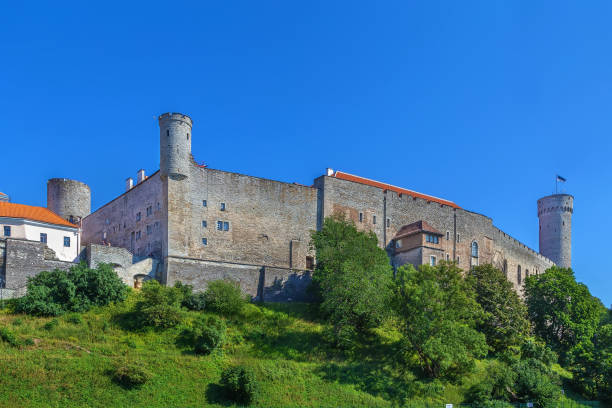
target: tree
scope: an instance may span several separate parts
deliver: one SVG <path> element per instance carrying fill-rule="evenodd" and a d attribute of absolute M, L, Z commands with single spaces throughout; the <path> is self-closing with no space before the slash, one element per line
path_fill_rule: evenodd
<path fill-rule="evenodd" d="M 340 216 L 333 216 L 325 219 L 323 227 L 320 231 L 313 232 L 311 245 L 316 250 L 317 264 L 313 276 L 313 287 L 320 314 L 333 325 L 333 336 L 337 344 L 347 346 L 355 334 L 363 332 L 379 323 L 388 310 L 392 272 L 388 257 L 384 250 L 378 247 L 378 240 L 373 232 L 359 232 L 353 223 Z"/>
<path fill-rule="evenodd" d="M 149 280 L 143 284 L 141 292 L 141 299 L 136 303 L 135 308 L 136 313 L 141 317 L 141 324 L 145 326 L 150 326 L 158 328 L 167 328 L 176 326 L 181 322 L 182 318 L 181 304 L 184 294 L 182 288 L 163 286 L 156 280 Z"/>
<path fill-rule="evenodd" d="M 503 273 L 491 265 L 481 265 L 473 268 L 469 273 L 468 282 L 475 292 L 477 301 L 484 310 L 484 318 L 475 327 L 486 336 L 487 342 L 492 350 L 496 352 L 501 352 L 514 345 L 519 345 L 529 332 L 529 324 L 526 307 Z"/>
<path fill-rule="evenodd" d="M 475 329 L 476 325 L 483 315 L 482 309 L 475 299 L 475 292 L 463 277 L 459 268 L 454 264 L 444 262 L 436 266 L 421 265 L 417 270 L 411 265 L 404 265 L 398 269 L 394 287 L 393 307 L 401 322 L 400 328 L 409 349 L 416 354 L 423 370 L 430 377 L 457 375 L 472 369 L 475 359 L 487 355 L 486 337 Z"/>
<path fill-rule="evenodd" d="M 60 270 L 44 271 L 34 277 L 28 279 L 27 293 L 24 297 L 17 299 L 15 306 L 16 312 L 42 316 L 57 316 L 68 311 L 79 312 L 85 311 L 94 306 L 102 306 L 112 302 L 123 301 L 127 295 L 128 289 L 110 266 L 102 263 L 95 269 L 88 268 L 83 262 L 66 271 Z"/>
<path fill-rule="evenodd" d="M 560 354 L 563 362 L 570 362 L 572 352 L 578 352 L 580 347 L 587 347 L 594 335 L 600 320 L 605 309 L 599 300 L 591 295 L 586 285 L 576 282 L 573 271 L 568 268 L 561 268 L 553 266 L 540 275 L 531 275 L 525 279 L 525 294 L 529 317 L 533 325 L 535 333 Z M 580 342 L 585 344 L 579 347 Z"/>

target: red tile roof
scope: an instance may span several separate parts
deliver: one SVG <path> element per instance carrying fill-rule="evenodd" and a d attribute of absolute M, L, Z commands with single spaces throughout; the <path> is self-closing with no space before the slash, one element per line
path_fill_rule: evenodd
<path fill-rule="evenodd" d="M 443 234 L 439 231 L 431 226 L 426 222 L 421 220 L 407 225 L 402 226 L 396 234 L 393 239 L 397 239 L 412 235 L 416 233 L 427 232 L 442 236 Z"/>
<path fill-rule="evenodd" d="M 65 220 L 58 215 L 46 208 L 6 202 L 0 202 L 0 217 L 22 218 L 25 219 L 43 222 L 51 224 L 66 226 L 75 228 L 79 227 Z"/>
<path fill-rule="evenodd" d="M 460 208 L 458 205 L 451 201 L 420 193 L 388 184 L 365 178 L 340 171 L 336 171 L 332 176 L 333 177 L 345 180 L 380 188 L 384 190 L 390 190 L 400 194 L 411 195 L 409 196 L 422 198 L 428 201 L 435 202 L 455 208 Z"/>

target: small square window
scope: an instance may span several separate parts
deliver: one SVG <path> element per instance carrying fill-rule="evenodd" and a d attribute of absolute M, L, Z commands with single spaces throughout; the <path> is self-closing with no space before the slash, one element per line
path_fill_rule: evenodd
<path fill-rule="evenodd" d="M 9 226 L 4 226 L 4 236 L 10 237 L 11 235 L 11 227 Z"/>
<path fill-rule="evenodd" d="M 221 231 L 222 229 L 223 231 L 223 222 L 221 221 L 217 221 L 217 230 Z"/>
<path fill-rule="evenodd" d="M 226 210 L 226 206 L 225 203 L 221 203 L 220 205 L 220 209 L 221 211 L 225 211 Z"/>
<path fill-rule="evenodd" d="M 45 243 L 47 243 L 47 234 L 45 233 L 40 233 L 40 242 Z"/>
<path fill-rule="evenodd" d="M 70 247 L 70 237 L 64 237 L 64 247 Z"/>
<path fill-rule="evenodd" d="M 207 228 L 207 221 L 205 220 L 202 221 L 202 226 L 203 228 Z"/>
<path fill-rule="evenodd" d="M 207 238 L 202 238 L 202 245 L 207 246 Z"/>
<path fill-rule="evenodd" d="M 203 207 L 207 207 L 207 200 L 203 200 L 202 203 L 202 205 Z"/>
<path fill-rule="evenodd" d="M 223 229 L 224 231 L 228 231 L 229 229 L 229 222 L 224 222 L 223 225 Z"/>

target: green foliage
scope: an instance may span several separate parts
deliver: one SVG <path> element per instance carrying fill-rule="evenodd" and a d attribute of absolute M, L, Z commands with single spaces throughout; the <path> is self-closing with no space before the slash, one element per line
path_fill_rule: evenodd
<path fill-rule="evenodd" d="M 359 232 L 353 223 L 339 216 L 325 218 L 322 230 L 312 233 L 311 245 L 316 250 L 317 264 L 313 276 L 313 290 L 320 314 L 333 325 L 332 336 L 338 346 L 348 346 L 356 334 L 365 332 L 369 329 L 378 325 L 388 313 L 391 292 L 392 272 L 388 257 L 384 250 L 378 247 L 378 240 L 374 232 Z"/>
<path fill-rule="evenodd" d="M 83 323 L 83 320 L 80 314 L 76 313 L 69 314 L 71 315 L 66 316 L 66 321 L 70 323 L 78 325 Z"/>
<path fill-rule="evenodd" d="M 132 364 L 124 365 L 116 368 L 113 373 L 113 381 L 125 388 L 137 388 L 143 385 L 152 378 L 152 374 L 138 365 Z"/>
<path fill-rule="evenodd" d="M 49 321 L 48 321 L 43 327 L 45 330 L 50 331 L 57 327 L 59 325 L 59 321 L 57 319 L 53 319 Z"/>
<path fill-rule="evenodd" d="M 501 352 L 514 345 L 519 345 L 529 332 L 529 324 L 526 307 L 511 284 L 502 272 L 490 265 L 481 265 L 473 268 L 469 274 L 468 281 L 475 292 L 477 301 L 484 310 L 484 317 L 475 327 L 486 336 L 487 342 L 491 349 L 496 352 Z"/>
<path fill-rule="evenodd" d="M 540 275 L 531 275 L 525 279 L 525 293 L 529 316 L 536 334 L 561 355 L 563 362 L 569 361 L 575 349 L 587 347 L 596 331 L 604 308 L 600 301 L 591 295 L 586 285 L 576 282 L 574 275 L 572 270 L 553 266 Z"/>
<path fill-rule="evenodd" d="M 0 326 L 0 340 L 7 343 L 12 346 L 17 348 L 20 344 L 20 342 L 16 335 L 9 329 L 6 327 Z"/>
<path fill-rule="evenodd" d="M 555 407 L 561 396 L 561 389 L 557 382 L 559 381 L 553 371 L 542 362 L 533 358 L 528 358 L 517 363 L 513 368 L 517 375 L 516 382 L 514 387 L 515 393 L 515 398 L 525 402 L 529 401 L 533 402 L 537 408 Z"/>
<path fill-rule="evenodd" d="M 254 399 L 258 388 L 258 383 L 252 371 L 246 367 L 240 366 L 227 368 L 222 374 L 221 381 L 221 385 L 228 399 L 235 402 L 247 405 L 251 403 Z"/>
<path fill-rule="evenodd" d="M 580 346 L 574 349 L 572 365 L 569 368 L 573 375 L 573 386 L 583 395 L 592 399 L 600 398 L 612 401 L 612 325 L 603 320 L 603 324 L 599 326 L 593 338 L 592 342 L 588 343 L 582 342 Z"/>
<path fill-rule="evenodd" d="M 209 354 L 216 349 L 222 347 L 226 340 L 226 325 L 221 319 L 216 316 L 202 316 L 193 323 L 192 327 L 185 329 L 182 334 L 182 342 L 191 346 L 196 354 Z"/>
<path fill-rule="evenodd" d="M 16 300 L 15 305 L 16 312 L 40 316 L 57 316 L 68 311 L 82 312 L 94 306 L 102 306 L 110 303 L 124 300 L 128 289 L 109 265 L 101 264 L 95 269 L 88 268 L 83 262 L 71 268 L 68 272 L 60 270 L 42 272 L 36 276 L 28 279 L 27 292 L 25 296 Z"/>
<path fill-rule="evenodd" d="M 179 324 L 182 320 L 181 303 L 183 299 L 183 292 L 179 288 L 160 285 L 156 280 L 150 280 L 143 284 L 141 292 L 141 299 L 135 304 L 135 311 L 140 318 L 143 325 L 163 329 L 173 327 Z"/>
<path fill-rule="evenodd" d="M 234 316 L 240 313 L 243 309 L 246 303 L 246 300 L 237 283 L 221 280 L 217 280 L 208 283 L 207 288 L 203 296 L 206 309 L 212 312 L 218 313 L 224 316 Z"/>
<path fill-rule="evenodd" d="M 189 310 L 200 311 L 204 310 L 206 304 L 205 299 L 205 295 L 203 292 L 193 293 L 193 288 L 191 285 L 187 285 L 183 284 L 180 281 L 175 283 L 175 288 L 181 290 L 183 298 L 181 305 Z"/>
<path fill-rule="evenodd" d="M 475 292 L 463 277 L 460 269 L 453 264 L 443 263 L 434 267 L 423 265 L 417 270 L 411 264 L 398 268 L 394 290 L 393 307 L 401 322 L 400 329 L 409 350 L 417 354 L 420 366 L 429 377 L 454 376 L 470 371 L 474 363 L 474 359 L 485 356 L 487 352 L 485 336 L 474 328 L 483 315 L 482 309 L 475 299 Z"/>

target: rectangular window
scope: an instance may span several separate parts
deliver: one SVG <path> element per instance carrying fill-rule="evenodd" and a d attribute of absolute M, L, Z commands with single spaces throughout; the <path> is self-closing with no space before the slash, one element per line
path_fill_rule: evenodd
<path fill-rule="evenodd" d="M 360 212 L 359 215 L 359 222 L 363 222 L 363 213 Z"/>
<path fill-rule="evenodd" d="M 388 217 L 386 223 L 387 228 L 390 228 L 390 220 Z"/>
<path fill-rule="evenodd" d="M 202 221 L 202 226 L 203 228 L 207 228 L 207 221 L 205 220 Z"/>
<path fill-rule="evenodd" d="M 229 222 L 224 222 L 223 225 L 223 230 L 225 231 L 229 231 Z"/>
<path fill-rule="evenodd" d="M 207 246 L 207 238 L 202 238 L 202 245 Z"/>
<path fill-rule="evenodd" d="M 139 240 L 141 237 L 141 231 L 137 231 L 136 234 L 136 240 Z"/>
<path fill-rule="evenodd" d="M 70 247 L 70 237 L 64 237 L 64 247 Z"/>
<path fill-rule="evenodd" d="M 434 243 L 437 244 L 439 243 L 439 238 L 440 237 L 436 236 L 434 238 Z"/>
<path fill-rule="evenodd" d="M 157 210 L 160 210 L 160 202 L 157 202 Z"/>
<path fill-rule="evenodd" d="M 140 221 L 141 219 L 141 212 L 138 212 L 136 215 L 136 221 Z"/>
<path fill-rule="evenodd" d="M 152 215 L 153 209 L 152 211 L 152 206 L 148 206 L 150 207 L 147 207 L 146 211 L 146 215 L 148 216 Z"/>
<path fill-rule="evenodd" d="M 225 203 L 221 203 L 220 205 L 220 209 L 221 211 L 225 211 L 226 210 L 226 206 Z"/>
<path fill-rule="evenodd" d="M 446 261 L 450 261 L 450 255 L 448 254 L 446 254 Z"/>
<path fill-rule="evenodd" d="M 430 266 L 435 266 L 436 264 L 436 257 L 434 256 L 430 256 Z"/>
<path fill-rule="evenodd" d="M 446 239 L 447 241 L 450 240 L 450 233 L 448 230 L 446 233 Z"/>
<path fill-rule="evenodd" d="M 151 225 L 147 225 L 146 227 L 147 235 L 150 235 L 152 232 L 152 227 Z"/>
<path fill-rule="evenodd" d="M 458 255 L 456 259 L 457 264 L 461 263 L 460 262 L 460 258 Z"/>
<path fill-rule="evenodd" d="M 376 215 L 374 215 L 373 218 L 373 224 L 376 224 Z"/>
<path fill-rule="evenodd" d="M 4 236 L 9 237 L 11 236 L 11 227 L 9 226 L 4 226 Z"/>
<path fill-rule="evenodd" d="M 45 233 L 40 233 L 40 242 L 45 243 L 47 243 L 47 234 Z"/>
<path fill-rule="evenodd" d="M 207 200 L 203 200 L 202 203 L 203 207 L 207 207 Z"/>
<path fill-rule="evenodd" d="M 456 242 L 460 242 L 460 234 L 457 233 L 456 238 Z"/>
<path fill-rule="evenodd" d="M 402 246 L 402 242 L 401 240 L 397 240 L 396 243 L 396 248 L 401 248 Z"/>
<path fill-rule="evenodd" d="M 221 231 L 223 228 L 223 222 L 221 221 L 217 221 L 217 230 Z"/>

